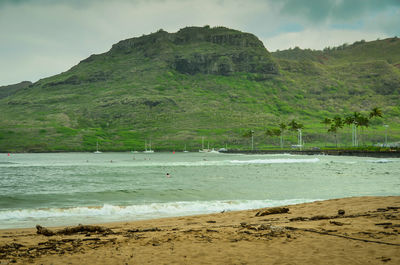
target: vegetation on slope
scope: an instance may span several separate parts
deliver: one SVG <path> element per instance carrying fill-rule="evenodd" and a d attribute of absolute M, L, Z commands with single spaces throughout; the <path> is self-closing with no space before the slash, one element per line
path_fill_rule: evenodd
<path fill-rule="evenodd" d="M 151 140 L 156 150 L 182 150 L 186 143 L 188 149 L 195 150 L 200 147 L 202 135 L 214 147 L 224 147 L 249 148 L 249 140 L 242 135 L 250 129 L 254 130 L 256 148 L 278 147 L 280 142 L 264 134 L 269 126 L 296 119 L 304 125 L 303 133 L 306 144 L 314 146 L 334 145 L 334 138 L 327 133 L 321 119 L 354 112 L 368 111 L 374 107 L 381 107 L 384 116 L 372 122 L 369 131 L 375 133 L 363 137 L 365 145 L 382 141 L 385 132 L 383 124 L 390 124 L 391 141 L 399 141 L 400 98 L 399 39 L 392 39 L 356 44 L 340 49 L 317 51 L 294 49 L 270 54 L 254 35 L 221 27 L 213 28 L 207 27 L 187 27 L 175 33 L 168 33 L 162 30 L 152 34 L 119 42 L 104 54 L 92 55 L 64 73 L 43 79 L 0 100 L 0 109 L 2 116 L 0 123 L 0 151 L 80 151 L 95 150 L 97 140 L 102 150 L 116 151 L 143 150 L 145 140 Z M 342 144 L 351 144 L 351 131 L 342 130 L 339 136 Z M 296 133 L 287 133 L 284 140 L 287 145 L 297 142 Z"/>

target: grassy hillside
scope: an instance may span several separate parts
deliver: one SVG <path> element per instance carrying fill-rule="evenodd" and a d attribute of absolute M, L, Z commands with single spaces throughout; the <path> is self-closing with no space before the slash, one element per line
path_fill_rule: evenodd
<path fill-rule="evenodd" d="M 372 120 L 371 128 L 361 134 L 361 143 L 370 144 L 383 141 L 385 130 L 382 124 L 389 124 L 390 141 L 400 141 L 400 79 L 399 58 L 400 40 L 396 39 L 357 43 L 347 47 L 318 51 L 294 49 L 270 54 L 254 35 L 225 28 L 189 27 L 173 34 L 161 30 L 152 34 L 119 42 L 104 54 L 92 55 L 64 73 L 43 79 L 0 100 L 0 109 L 2 116 L 0 123 L 0 151 L 79 151 L 94 150 L 98 140 L 102 150 L 116 151 L 143 150 L 145 140 L 151 140 L 156 150 L 182 150 L 186 143 L 188 149 L 196 150 L 200 147 L 202 135 L 214 147 L 223 147 L 249 148 L 249 139 L 242 136 L 250 129 L 255 131 L 256 148 L 271 148 L 279 146 L 277 137 L 265 137 L 265 129 L 276 127 L 279 122 L 288 122 L 294 118 L 304 124 L 303 135 L 308 146 L 318 146 L 333 145 L 333 135 L 328 135 L 321 120 L 326 117 L 331 118 L 356 111 L 367 112 L 373 107 L 381 107 L 385 117 Z M 339 131 L 340 145 L 351 143 L 351 134 L 348 127 Z M 296 134 L 288 132 L 284 136 L 286 145 L 296 142 Z"/>

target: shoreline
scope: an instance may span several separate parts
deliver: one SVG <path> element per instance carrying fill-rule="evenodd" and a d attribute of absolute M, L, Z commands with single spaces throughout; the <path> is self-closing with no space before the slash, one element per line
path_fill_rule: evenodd
<path fill-rule="evenodd" d="M 353 150 L 349 149 L 311 150 L 296 150 L 292 149 L 276 150 L 239 150 L 234 149 L 226 151 L 220 151 L 220 153 L 225 154 L 281 154 L 304 155 L 320 155 L 343 156 L 369 157 L 382 158 L 400 158 L 400 150 L 384 151 Z M 94 153 L 91 151 L 51 151 L 29 152 L 12 152 L 0 151 L 1 154 L 38 154 L 73 153 Z M 155 150 L 155 153 L 169 153 L 174 152 L 179 153 L 183 153 L 182 151 L 166 150 L 161 150 L 159 151 Z M 131 151 L 102 151 L 102 153 L 131 153 Z M 187 151 L 190 153 L 198 153 L 198 151 Z M 147 154 L 139 150 L 139 153 L 134 154 Z"/>
<path fill-rule="evenodd" d="M 143 264 L 265 264 L 275 263 L 308 264 L 366 264 L 400 264 L 400 196 L 383 196 L 381 197 L 354 197 L 335 199 L 278 207 L 178 217 L 173 217 L 138 221 L 105 223 L 97 226 L 81 226 L 76 233 L 62 234 L 64 227 L 48 228 L 56 235 L 48 236 L 37 234 L 36 228 L 0 229 L 0 264 L 24 263 L 43 264 Z M 100 227 L 98 231 L 92 227 Z"/>
<path fill-rule="evenodd" d="M 251 150 L 247 151 L 247 150 L 243 151 L 237 150 L 230 150 L 221 153 L 244 154 L 280 154 L 303 155 L 320 155 L 343 156 L 349 156 L 364 157 L 387 158 L 400 158 L 400 151 L 372 151 L 352 150 L 348 150 L 345 149 L 341 150 L 302 150 L 304 151 L 296 150 L 255 150 L 251 151 Z"/>

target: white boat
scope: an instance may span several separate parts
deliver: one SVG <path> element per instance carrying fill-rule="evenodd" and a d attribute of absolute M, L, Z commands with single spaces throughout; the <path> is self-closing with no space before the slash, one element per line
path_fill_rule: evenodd
<path fill-rule="evenodd" d="M 190 152 L 186 150 L 186 145 L 185 143 L 185 147 L 183 152 L 185 153 Z"/>
<path fill-rule="evenodd" d="M 204 149 L 204 137 L 202 137 L 202 149 L 199 150 L 199 152 L 204 153 L 206 153 L 210 151 L 209 149 Z"/>
<path fill-rule="evenodd" d="M 217 151 L 222 152 L 227 152 L 228 151 L 227 144 L 226 144 L 225 148 L 221 148 Z"/>
<path fill-rule="evenodd" d="M 219 153 L 219 151 L 218 151 L 213 148 L 208 152 L 211 153 Z"/>
<path fill-rule="evenodd" d="M 98 142 L 97 140 L 96 145 L 96 151 L 93 153 L 98 154 L 103 153 L 100 151 L 99 150 L 98 146 L 99 148 Z"/>
<path fill-rule="evenodd" d="M 151 149 L 151 141 L 150 139 L 149 146 L 149 151 L 147 148 L 147 141 L 145 141 L 145 151 L 142 152 L 145 153 L 154 153 L 154 150 Z"/>
<path fill-rule="evenodd" d="M 204 136 L 202 139 L 202 149 L 199 150 L 199 152 L 204 153 L 218 153 L 220 152 L 214 149 L 215 148 L 210 149 L 209 145 L 209 141 L 208 144 L 208 145 L 207 149 L 204 149 Z"/>

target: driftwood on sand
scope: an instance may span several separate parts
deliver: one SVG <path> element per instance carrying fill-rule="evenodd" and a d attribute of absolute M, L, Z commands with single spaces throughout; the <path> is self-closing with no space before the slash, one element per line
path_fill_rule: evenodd
<path fill-rule="evenodd" d="M 80 225 L 73 227 L 67 227 L 65 228 L 55 232 L 47 228 L 43 227 L 39 225 L 36 225 L 37 233 L 37 234 L 41 234 L 46 236 L 61 235 L 69 235 L 79 233 L 103 233 L 112 234 L 114 233 L 111 229 L 99 226 L 87 225 Z"/>
<path fill-rule="evenodd" d="M 258 216 L 263 216 L 267 215 L 276 214 L 288 213 L 289 212 L 289 208 L 285 207 L 274 207 L 276 208 L 271 208 L 257 212 L 258 213 L 254 216 L 260 217 Z"/>

